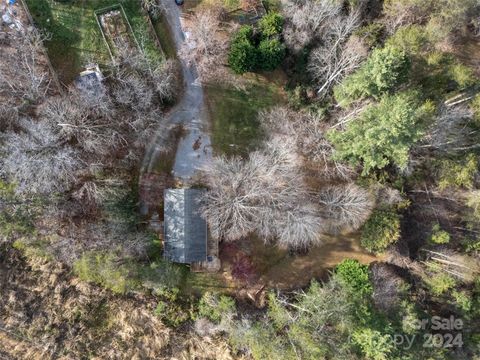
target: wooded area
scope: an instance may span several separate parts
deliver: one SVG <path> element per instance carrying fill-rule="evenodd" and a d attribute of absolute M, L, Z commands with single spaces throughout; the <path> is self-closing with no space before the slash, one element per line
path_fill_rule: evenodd
<path fill-rule="evenodd" d="M 108 1 L 48 0 L 28 1 L 35 24 L 28 24 L 21 4 L 10 5 L 23 27 L 0 23 L 0 286 L 0 357 L 17 358 L 125 358 L 266 359 L 480 359 L 480 195 L 479 158 L 480 124 L 480 4 L 478 0 L 335 0 L 273 1 L 231 0 L 185 1 L 184 7 L 158 0 L 118 0 L 122 6 L 91 20 Z M 202 226 L 208 223 L 206 238 L 218 245 L 219 273 L 191 273 L 188 266 L 165 260 L 163 250 L 164 193 L 165 189 L 197 189 Z M 73 46 L 58 47 L 67 34 L 80 45 L 90 38 L 102 76 L 89 87 L 78 86 L 79 73 L 64 69 L 65 54 L 77 52 Z M 184 161 L 203 161 L 193 176 L 178 176 L 174 170 L 180 148 L 194 131 L 200 131 Z M 45 56 L 52 56 L 53 69 L 64 83 L 58 88 Z M 90 19 L 70 29 L 70 18 Z M 450 327 L 434 328 L 435 319 L 445 320 Z M 83 55 L 74 58 L 87 68 L 92 65 Z M 112 58 L 106 62 L 104 55 L 109 44 Z"/>

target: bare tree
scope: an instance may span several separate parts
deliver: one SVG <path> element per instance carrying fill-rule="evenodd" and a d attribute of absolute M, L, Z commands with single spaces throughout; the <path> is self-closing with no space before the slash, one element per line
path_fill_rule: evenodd
<path fill-rule="evenodd" d="M 408 0 L 400 1 L 388 0 L 384 2 L 384 22 L 389 33 L 393 33 L 401 26 L 415 23 L 420 24 L 428 23 L 428 28 L 432 34 L 439 37 L 439 40 L 444 41 L 465 29 L 478 17 L 479 4 L 477 0 Z"/>
<path fill-rule="evenodd" d="M 60 138 L 67 142 L 74 139 L 83 150 L 90 153 L 107 155 L 112 149 L 125 142 L 124 138 L 119 131 L 114 128 L 118 126 L 119 121 L 115 122 L 110 121 L 109 117 L 106 118 L 96 113 L 90 105 L 84 103 L 83 99 L 75 93 L 68 95 L 49 98 L 41 107 L 40 114 L 42 118 L 50 123 Z"/>
<path fill-rule="evenodd" d="M 428 18 L 432 11 L 432 1 L 428 0 L 426 1 L 412 0 L 402 1 L 389 0 L 385 1 L 383 10 L 384 16 L 383 21 L 388 32 L 392 34 L 400 27 L 404 25 L 423 22 Z"/>
<path fill-rule="evenodd" d="M 68 190 L 76 180 L 75 173 L 82 166 L 77 152 L 60 139 L 47 123 L 37 123 L 29 119 L 23 119 L 21 123 L 23 131 L 19 133 L 9 131 L 4 136 L 0 152 L 2 153 L 0 174 L 8 180 L 17 184 L 17 192 L 22 193 L 36 193 L 49 194 L 53 192 L 62 192 Z"/>
<path fill-rule="evenodd" d="M 426 253 L 427 260 L 422 262 L 427 266 L 421 270 L 421 275 L 428 284 L 433 277 L 443 272 L 465 283 L 471 283 L 477 279 L 480 273 L 480 263 L 478 258 L 472 257 L 465 254 L 460 254 L 448 249 L 444 249 L 436 251 L 427 250 Z"/>
<path fill-rule="evenodd" d="M 275 148 L 279 143 L 270 143 L 265 151 L 252 152 L 246 161 L 239 158 L 227 159 L 222 157 L 214 159 L 212 165 L 207 168 L 207 181 L 210 189 L 205 195 L 203 207 L 203 214 L 209 224 L 213 236 L 217 238 L 223 238 L 228 241 L 236 240 L 256 231 L 266 241 L 277 240 L 280 245 L 294 248 L 305 247 L 319 243 L 322 224 L 318 214 L 318 210 L 310 201 L 301 176 L 286 148 Z"/>
<path fill-rule="evenodd" d="M 479 132 L 473 126 L 473 112 L 467 105 L 463 104 L 452 106 L 444 106 L 440 107 L 439 112 L 426 134 L 424 140 L 424 144 L 418 146 L 421 151 L 426 149 L 444 152 L 457 152 L 477 148 L 478 144 L 474 135 Z"/>
<path fill-rule="evenodd" d="M 20 35 L 17 41 L 13 42 L 14 46 L 14 53 L 6 52 L 0 65 L 0 92 L 6 92 L 18 98 L 33 102 L 35 102 L 40 98 L 44 97 L 48 89 L 49 81 L 47 67 L 42 57 L 42 44 L 46 37 L 41 35 L 36 29 L 25 29 Z"/>
<path fill-rule="evenodd" d="M 95 179 L 93 178 L 84 182 L 78 189 L 73 192 L 72 197 L 77 200 L 83 205 L 89 207 L 98 207 L 114 199 L 118 199 L 126 195 L 125 188 L 126 188 L 126 184 L 121 177 L 109 177 L 111 178 Z"/>
<path fill-rule="evenodd" d="M 320 166 L 321 171 L 319 175 L 326 179 L 339 178 L 344 179 L 348 179 L 352 177 L 354 173 L 350 167 L 333 159 L 334 148 L 325 137 L 326 126 L 320 117 L 302 111 L 298 112 L 292 110 L 284 107 L 277 107 L 267 111 L 261 112 L 259 116 L 260 121 L 266 132 L 272 138 L 276 138 L 276 140 L 270 140 L 278 143 L 283 147 L 290 147 L 289 153 L 300 153 L 306 161 L 314 163 Z"/>
<path fill-rule="evenodd" d="M 220 10 L 203 10 L 195 13 L 186 23 L 186 31 L 187 35 L 185 43 L 179 52 L 182 59 L 190 64 L 195 65 L 200 78 L 203 80 L 207 79 L 220 72 L 226 62 L 229 39 L 228 33 L 235 29 L 229 28 L 230 24 L 222 24 L 220 20 Z"/>
<path fill-rule="evenodd" d="M 118 82 L 114 85 L 113 94 L 116 101 L 120 104 L 128 107 L 136 111 L 141 111 L 139 112 L 147 111 L 152 107 L 154 99 L 154 94 L 152 86 L 148 83 L 147 79 L 138 74 L 132 73 L 127 70 L 123 71 L 117 71 L 116 78 Z"/>
<path fill-rule="evenodd" d="M 326 0 L 320 0 L 316 1 L 310 0 L 304 2 L 298 2 L 288 1 L 284 8 L 284 12 L 287 21 L 284 32 L 285 41 L 288 47 L 295 51 L 301 50 L 315 39 L 322 37 L 323 31 L 328 25 L 328 21 L 341 15 L 341 2 Z"/>
<path fill-rule="evenodd" d="M 321 233 L 325 231 L 323 219 L 319 215 L 318 208 L 312 204 L 306 202 L 282 211 L 276 222 L 271 226 L 274 226 L 278 234 L 277 237 L 279 245 L 284 247 L 304 249 L 308 248 L 313 245 L 317 245 L 321 243 Z"/>
<path fill-rule="evenodd" d="M 141 0 L 142 5 L 145 10 L 149 12 L 151 16 L 155 19 L 159 18 L 166 10 L 166 8 L 162 1 L 158 0 Z"/>
<path fill-rule="evenodd" d="M 0 132 L 12 129 L 18 124 L 19 116 L 18 109 L 12 104 L 5 103 L 0 105 Z"/>
<path fill-rule="evenodd" d="M 351 33 L 360 25 L 360 12 L 353 12 L 347 16 L 338 16 L 330 20 L 328 28 L 323 36 L 321 45 L 312 51 L 309 61 L 308 69 L 312 77 L 317 83 L 317 92 L 321 98 L 328 94 L 332 86 L 340 82 L 344 76 L 354 71 L 366 57 L 367 53 L 367 49 L 359 37 L 350 37 Z"/>
<path fill-rule="evenodd" d="M 162 102 L 163 101 L 170 101 L 174 100 L 177 94 L 177 86 L 178 72 L 179 70 L 177 64 L 172 60 L 166 60 L 158 67 L 153 71 L 152 76 L 152 80 L 156 91 Z"/>
<path fill-rule="evenodd" d="M 371 194 L 367 191 L 353 184 L 332 186 L 322 189 L 318 195 L 318 198 L 323 210 L 325 219 L 328 221 L 330 232 L 351 231 L 357 230 L 368 218 L 373 208 L 373 203 Z"/>
<path fill-rule="evenodd" d="M 123 46 L 118 49 L 119 57 L 115 77 L 116 82 L 113 93 L 115 99 L 121 104 L 139 111 L 145 111 L 154 105 L 156 95 L 160 102 L 173 100 L 175 98 L 177 89 L 178 69 L 176 63 L 172 60 L 167 60 L 160 63 L 152 62 L 145 52 L 143 46 L 140 49 Z"/>

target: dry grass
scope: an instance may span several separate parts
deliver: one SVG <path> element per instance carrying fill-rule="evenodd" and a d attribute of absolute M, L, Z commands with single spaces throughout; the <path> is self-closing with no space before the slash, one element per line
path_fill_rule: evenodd
<path fill-rule="evenodd" d="M 113 295 L 105 290 L 79 281 L 69 275 L 68 269 L 61 265 L 39 259 L 31 258 L 28 263 L 12 251 L 8 251 L 5 261 L 0 268 L 0 286 L 2 290 L 0 297 L 0 358 L 31 359 L 75 359 L 84 358 L 86 354 L 93 359 L 233 359 L 225 342 L 221 339 L 201 338 L 193 334 L 190 329 L 174 330 L 168 328 L 152 312 L 157 302 L 152 297 L 136 296 L 127 298 Z"/>

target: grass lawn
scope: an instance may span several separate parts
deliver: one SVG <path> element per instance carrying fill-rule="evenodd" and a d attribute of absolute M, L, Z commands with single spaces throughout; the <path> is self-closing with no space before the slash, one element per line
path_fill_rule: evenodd
<path fill-rule="evenodd" d="M 166 57 L 172 59 L 177 57 L 175 45 L 168 25 L 165 17 L 163 15 L 156 19 L 151 19 L 154 26 L 156 33 Z"/>
<path fill-rule="evenodd" d="M 159 52 L 149 31 L 148 23 L 145 18 L 138 0 L 26 0 L 32 16 L 39 27 L 49 33 L 51 38 L 46 44 L 51 61 L 58 74 L 60 79 L 63 83 L 68 84 L 76 77 L 86 63 L 97 62 L 104 66 L 110 64 L 110 58 L 95 16 L 94 11 L 106 7 L 120 3 L 123 7 L 137 39 L 142 43 L 142 38 L 147 53 L 152 54 Z"/>
<path fill-rule="evenodd" d="M 283 104 L 285 100 L 280 88 L 276 84 L 265 82 L 257 82 L 245 91 L 218 85 L 207 85 L 205 88 L 207 105 L 210 113 L 212 129 L 212 143 L 213 149 L 216 154 L 236 155 L 247 155 L 251 150 L 256 148 L 262 139 L 262 135 L 259 126 L 257 115 L 259 111 L 279 104 Z"/>

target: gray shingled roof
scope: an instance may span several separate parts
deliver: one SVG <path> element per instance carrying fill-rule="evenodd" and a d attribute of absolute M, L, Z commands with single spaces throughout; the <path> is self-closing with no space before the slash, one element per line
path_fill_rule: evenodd
<path fill-rule="evenodd" d="M 200 217 L 199 208 L 200 207 L 199 200 L 203 190 L 193 189 L 166 189 L 164 193 L 164 257 L 173 262 L 191 264 L 189 263 L 200 261 L 205 261 L 207 253 L 207 226 L 205 220 Z"/>

